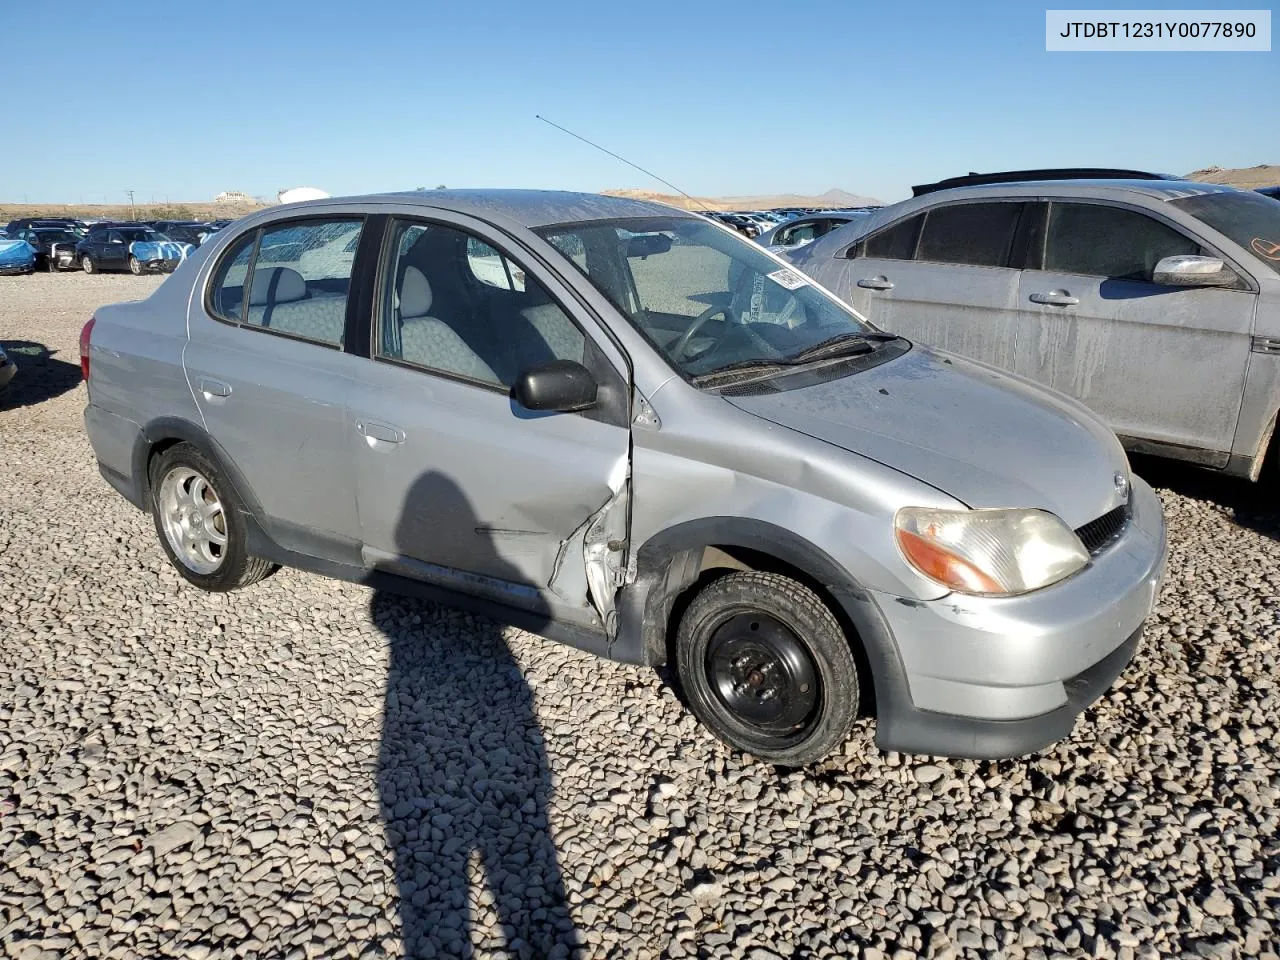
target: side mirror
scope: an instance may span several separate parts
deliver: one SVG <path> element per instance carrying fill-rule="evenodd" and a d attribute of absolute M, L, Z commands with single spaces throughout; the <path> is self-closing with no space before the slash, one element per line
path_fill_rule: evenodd
<path fill-rule="evenodd" d="M 1155 265 L 1152 278 L 1154 283 L 1173 286 L 1192 287 L 1218 287 L 1235 285 L 1237 278 L 1233 271 L 1229 270 L 1220 258 L 1189 255 L 1176 255 L 1163 258 Z"/>
<path fill-rule="evenodd" d="M 122 240 L 113 238 L 110 242 L 113 244 L 122 244 L 123 242 Z"/>
<path fill-rule="evenodd" d="M 519 374 L 514 385 L 514 398 L 526 409 L 538 411 L 572 412 L 590 408 L 596 403 L 598 386 L 592 375 L 582 364 L 569 360 L 555 360 L 527 369 Z"/>

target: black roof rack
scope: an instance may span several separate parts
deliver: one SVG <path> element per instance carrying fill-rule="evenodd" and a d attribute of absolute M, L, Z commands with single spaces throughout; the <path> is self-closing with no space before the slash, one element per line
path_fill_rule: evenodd
<path fill-rule="evenodd" d="M 948 178 L 934 183 L 912 186 L 913 196 L 919 196 L 940 190 L 966 186 L 1012 182 L 1087 179 L 1167 180 L 1180 178 L 1171 175 L 1132 170 L 1107 168 L 1048 168 L 980 174 L 972 171 L 967 175 Z"/>

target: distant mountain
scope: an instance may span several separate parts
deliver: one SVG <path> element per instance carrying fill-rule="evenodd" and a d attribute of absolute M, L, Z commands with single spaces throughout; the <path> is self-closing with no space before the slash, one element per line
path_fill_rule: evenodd
<path fill-rule="evenodd" d="M 745 210 L 781 207 L 841 207 L 878 205 L 882 202 L 873 198 L 854 194 L 838 188 L 833 188 L 818 196 L 793 194 L 711 197 L 697 197 L 694 202 L 683 196 L 636 189 L 613 189 L 602 192 L 607 195 L 652 200 L 685 209 L 696 209 L 700 207 L 719 210 Z"/>
<path fill-rule="evenodd" d="M 1187 179 L 1213 183 L 1226 184 L 1249 189 L 1255 189 L 1259 187 L 1280 185 L 1280 165 L 1260 164 L 1250 168 L 1224 168 L 1217 166 L 1212 166 L 1187 174 Z"/>

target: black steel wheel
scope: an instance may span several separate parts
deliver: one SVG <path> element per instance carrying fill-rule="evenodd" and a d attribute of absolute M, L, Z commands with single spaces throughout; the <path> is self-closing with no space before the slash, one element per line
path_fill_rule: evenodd
<path fill-rule="evenodd" d="M 731 616 L 715 629 L 708 641 L 705 666 L 713 690 L 723 705 L 741 721 L 770 735 L 786 738 L 802 728 L 817 709 L 819 684 L 813 660 L 804 644 L 787 625 L 767 614 L 753 611 Z"/>
<path fill-rule="evenodd" d="M 859 702 L 859 675 L 847 636 L 818 596 L 805 585 L 781 575 L 749 571 L 732 573 L 713 581 L 693 599 L 681 620 L 676 643 L 678 678 L 690 708 L 710 730 L 731 746 L 773 762 L 796 766 L 820 760 L 842 744 L 856 719 Z"/>

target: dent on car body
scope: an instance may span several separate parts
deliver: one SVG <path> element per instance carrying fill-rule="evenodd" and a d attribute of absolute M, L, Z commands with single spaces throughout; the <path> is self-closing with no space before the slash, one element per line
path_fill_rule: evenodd
<path fill-rule="evenodd" d="M 566 537 L 559 544 L 548 586 L 551 591 L 570 604 L 581 605 L 589 603 L 594 606 L 609 637 L 616 635 L 616 592 L 624 585 L 628 519 L 630 510 L 630 452 L 620 456 L 611 469 L 607 481 L 610 494 L 604 503 Z"/>

